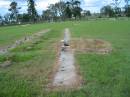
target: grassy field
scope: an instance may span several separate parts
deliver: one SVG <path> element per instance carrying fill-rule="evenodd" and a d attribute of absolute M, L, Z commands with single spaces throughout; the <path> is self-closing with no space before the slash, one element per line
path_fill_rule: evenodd
<path fill-rule="evenodd" d="M 19 39 L 24 36 L 30 35 L 38 31 L 42 30 L 46 28 L 48 28 L 49 25 L 43 24 L 36 24 L 34 25 L 26 25 L 12 26 L 4 27 L 0 27 L 0 46 L 2 46 L 6 45 L 11 44 L 17 39 Z"/>
<path fill-rule="evenodd" d="M 14 62 L 10 67 L 4 68 L 0 68 L 0 97 L 130 97 L 130 47 L 129 43 L 130 39 L 130 21 L 109 21 L 90 21 L 82 22 L 84 21 L 74 22 L 55 23 L 47 24 L 37 24 L 25 26 L 20 26 L 0 27 L 0 46 L 5 46 L 12 43 L 17 39 L 26 35 L 34 33 L 43 29 L 49 28 L 52 30 L 37 40 L 41 41 L 36 44 L 31 43 L 26 43 L 18 47 L 13 50 L 8 54 L 0 57 L 1 62 L 5 60 L 7 56 Z M 85 38 L 102 39 L 107 41 L 112 44 L 113 51 L 109 54 L 105 55 L 101 55 L 88 53 L 81 53 L 77 52 L 75 55 L 76 61 L 80 68 L 80 72 L 82 75 L 84 82 L 80 90 L 58 91 L 60 92 L 52 91 L 46 91 L 46 86 L 49 81 L 48 77 L 51 71 L 56 59 L 56 43 L 62 39 L 63 35 L 63 31 L 66 27 L 70 28 L 73 38 Z M 29 50 L 25 48 L 30 47 L 31 45 L 32 49 Z"/>

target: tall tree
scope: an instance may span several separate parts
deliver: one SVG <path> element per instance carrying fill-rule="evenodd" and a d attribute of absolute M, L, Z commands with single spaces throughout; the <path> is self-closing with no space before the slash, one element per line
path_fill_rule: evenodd
<path fill-rule="evenodd" d="M 0 22 L 2 20 L 2 16 L 0 14 Z"/>
<path fill-rule="evenodd" d="M 46 21 L 52 22 L 54 17 L 54 13 L 51 13 L 53 12 L 49 9 L 48 9 L 44 11 L 43 10 L 42 19 Z"/>
<path fill-rule="evenodd" d="M 113 17 L 114 15 L 114 11 L 110 5 L 106 5 L 108 6 L 103 6 L 100 11 L 102 15 L 108 16 L 109 17 Z"/>
<path fill-rule="evenodd" d="M 49 14 L 53 17 L 57 17 L 58 13 L 57 8 L 55 5 L 56 4 L 50 4 L 48 8 L 49 9 L 51 13 Z"/>
<path fill-rule="evenodd" d="M 91 16 L 91 14 L 90 10 L 84 10 L 83 13 L 84 16 Z"/>
<path fill-rule="evenodd" d="M 126 5 L 125 6 L 125 12 L 126 16 L 130 17 L 130 5 L 129 4 L 130 0 L 125 0 Z"/>
<path fill-rule="evenodd" d="M 68 1 L 66 3 L 65 13 L 65 17 L 68 18 L 72 18 L 72 3 Z"/>
<path fill-rule="evenodd" d="M 9 11 L 11 11 L 10 17 L 12 21 L 14 21 L 18 22 L 18 9 L 21 9 L 19 8 L 21 7 L 18 8 L 17 6 L 17 2 L 13 1 L 14 2 L 11 2 L 10 6 Z"/>
<path fill-rule="evenodd" d="M 125 15 L 128 17 L 130 17 L 130 5 L 126 6 L 125 7 Z"/>
<path fill-rule="evenodd" d="M 37 12 L 35 8 L 35 1 L 33 0 L 27 0 L 28 4 L 28 10 L 27 10 L 30 17 L 30 20 L 34 22 L 36 21 L 38 14 L 37 16 Z"/>
<path fill-rule="evenodd" d="M 3 21 L 1 14 L 0 17 L 0 25 L 2 25 Z"/>
<path fill-rule="evenodd" d="M 81 12 L 82 10 L 80 6 L 81 2 L 78 0 L 71 0 L 72 9 L 72 13 L 75 18 L 75 20 L 78 16 L 80 19 L 81 15 Z"/>
<path fill-rule="evenodd" d="M 67 6 L 65 10 L 65 14 L 66 18 L 72 18 L 72 12 L 69 6 Z"/>
<path fill-rule="evenodd" d="M 22 13 L 24 14 L 18 14 L 19 23 L 24 22 L 29 22 L 30 18 L 28 14 L 26 13 Z"/>
<path fill-rule="evenodd" d="M 66 5 L 67 5 L 66 9 L 68 12 L 72 14 L 72 16 L 74 16 L 76 20 L 77 17 L 81 17 L 81 12 L 82 10 L 80 6 L 81 2 L 78 0 L 71 0 L 67 2 Z"/>
<path fill-rule="evenodd" d="M 56 2 L 55 6 L 57 10 L 58 15 L 59 15 L 63 20 L 65 16 L 65 12 L 66 6 L 65 2 L 61 1 L 57 3 Z"/>
<path fill-rule="evenodd" d="M 113 0 L 113 3 L 112 3 L 114 6 L 115 17 L 118 17 L 121 13 L 121 8 L 119 8 L 119 4 L 121 3 L 121 0 Z"/>
<path fill-rule="evenodd" d="M 61 18 L 63 19 L 65 15 L 65 10 L 66 6 L 65 2 L 61 1 L 59 2 L 58 2 L 54 4 L 50 4 L 48 8 L 51 12 L 51 14 L 56 21 L 56 19 L 58 18 L 56 17 Z"/>
<path fill-rule="evenodd" d="M 7 24 L 10 23 L 10 13 L 6 13 L 4 16 L 4 20 Z"/>

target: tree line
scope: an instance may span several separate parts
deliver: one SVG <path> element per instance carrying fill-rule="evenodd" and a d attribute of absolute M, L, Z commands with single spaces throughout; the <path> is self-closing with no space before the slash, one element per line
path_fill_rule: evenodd
<path fill-rule="evenodd" d="M 22 7 L 18 7 L 18 5 L 16 1 L 11 2 L 9 6 L 11 7 L 8 9 L 10 13 L 5 14 L 2 18 L 2 16 L 0 16 L 0 24 L 19 24 L 28 22 L 33 23 L 44 21 L 52 22 L 55 21 L 75 20 L 90 16 L 92 15 L 90 11 L 88 10 L 83 10 L 81 7 L 81 1 L 79 0 L 69 0 L 65 2 L 66 1 L 60 1 L 54 4 L 50 4 L 47 9 L 43 11 L 42 15 L 38 15 L 38 13 L 35 7 L 35 0 L 26 0 L 28 9 L 27 8 L 27 13 L 20 14 L 19 11 L 21 8 Z M 104 6 L 100 9 L 100 13 L 99 17 L 116 17 L 116 18 L 121 16 L 125 16 L 130 17 L 130 6 L 129 4 L 130 0 L 125 0 L 126 5 L 122 8 L 119 7 L 120 1 L 118 0 L 114 0 L 112 1 L 114 2 L 109 5 Z"/>
<path fill-rule="evenodd" d="M 125 16 L 130 17 L 130 5 L 129 4 L 130 0 L 124 0 L 126 4 L 124 4 L 126 5 L 122 8 L 119 7 L 120 1 L 121 0 L 113 0 L 113 3 L 110 5 L 103 6 L 100 11 L 101 15 L 101 16 L 112 17 L 116 17 L 116 18 L 121 16 Z"/>

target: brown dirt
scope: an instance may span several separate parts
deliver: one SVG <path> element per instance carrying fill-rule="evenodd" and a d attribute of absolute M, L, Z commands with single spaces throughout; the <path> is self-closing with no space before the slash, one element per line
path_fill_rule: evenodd
<path fill-rule="evenodd" d="M 75 39 L 71 40 L 71 48 L 75 50 L 76 51 L 82 52 L 86 52 L 90 53 L 91 51 L 91 53 L 104 54 L 110 53 L 112 50 L 111 44 L 109 42 L 99 39 Z"/>
<path fill-rule="evenodd" d="M 54 64 L 51 72 L 50 72 L 48 77 L 49 81 L 46 87 L 46 90 L 51 92 L 52 91 L 59 91 L 63 90 L 64 91 L 68 91 L 68 89 L 71 90 L 81 89 L 80 88 L 83 82 L 81 74 L 79 71 L 79 69 L 78 65 L 75 65 L 76 69 L 76 75 L 77 73 L 76 80 L 73 82 L 75 83 L 70 86 L 64 86 L 66 85 L 62 86 L 53 86 L 53 84 L 54 78 L 57 72 L 58 72 L 58 68 L 60 67 L 59 62 L 60 53 L 61 49 L 61 43 L 58 42 L 53 45 L 55 50 L 56 50 L 57 54 L 56 56 L 56 60 Z"/>
<path fill-rule="evenodd" d="M 82 78 L 81 75 L 79 71 L 79 67 L 77 65 L 73 64 L 73 62 L 71 64 L 70 60 L 73 61 L 75 61 L 72 59 L 72 60 L 66 59 L 70 62 L 67 62 L 69 64 L 63 63 L 62 64 L 60 60 L 59 62 L 59 57 L 60 59 L 62 58 L 61 55 L 62 48 L 61 48 L 63 44 L 64 43 L 60 43 L 58 42 L 54 44 L 54 49 L 56 50 L 57 54 L 56 61 L 53 68 L 52 72 L 50 72 L 49 81 L 48 85 L 47 86 L 47 91 L 59 91 L 64 90 L 62 91 L 75 90 L 80 89 L 81 86 L 83 81 L 82 82 Z M 73 55 L 72 53 L 74 53 L 72 49 L 71 51 L 71 49 L 70 47 L 67 47 L 66 50 L 66 52 L 70 53 L 68 54 L 67 55 L 70 55 L 70 58 L 73 58 L 71 57 L 71 53 Z M 67 70 L 71 70 L 70 69 L 71 68 L 73 72 L 70 72 L 71 74 L 69 75 L 73 75 L 72 78 L 68 75 L 65 73 L 70 71 Z M 59 80 L 61 81 L 61 80 L 64 81 L 62 82 L 64 83 L 59 83 Z M 60 79 L 56 79 L 54 78 L 57 78 L 58 75 L 58 78 L 60 77 Z M 73 68 L 72 64 L 74 65 L 75 69 Z M 63 80 L 62 79 L 62 77 L 65 77 L 64 80 Z M 63 70 L 61 69 L 66 70 L 62 72 L 61 70 Z M 69 67 L 68 69 L 69 65 L 70 64 L 70 68 Z M 66 80 L 68 81 L 70 82 L 66 82 Z M 68 50 L 69 48 L 70 48 L 70 50 Z M 66 54 L 64 56 L 65 58 Z M 67 66 L 67 67 L 66 69 L 66 64 Z M 66 76 L 67 76 L 68 76 L 67 79 Z M 64 64 L 64 66 L 62 65 Z M 58 80 L 58 82 L 56 81 Z M 63 67 L 65 68 L 62 68 Z"/>
<path fill-rule="evenodd" d="M 53 84 L 52 86 L 53 80 L 53 79 L 55 75 L 58 70 L 59 66 L 58 63 L 59 65 L 59 59 L 60 51 L 59 53 L 60 49 L 60 45 L 62 45 L 58 42 L 56 43 L 54 43 L 53 46 L 56 52 L 56 57 L 55 62 L 51 71 L 49 74 L 48 79 L 49 80 L 47 85 L 46 88 L 47 91 L 53 91 L 54 89 Z"/>

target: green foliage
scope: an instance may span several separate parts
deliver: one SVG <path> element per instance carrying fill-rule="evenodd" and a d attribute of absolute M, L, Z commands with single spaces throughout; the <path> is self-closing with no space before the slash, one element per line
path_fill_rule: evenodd
<path fill-rule="evenodd" d="M 130 17 L 130 5 L 126 6 L 125 7 L 125 13 L 127 17 Z"/>
<path fill-rule="evenodd" d="M 68 18 L 72 18 L 72 13 L 70 8 L 69 7 L 68 5 L 65 10 L 65 16 Z"/>
<path fill-rule="evenodd" d="M 11 22 L 18 22 L 18 9 L 19 9 L 21 8 L 17 8 L 17 2 L 13 2 L 15 1 L 11 2 L 10 6 L 9 11 L 11 11 L 10 18 Z"/>
<path fill-rule="evenodd" d="M 68 1 L 67 0 L 66 5 L 67 6 L 65 12 L 67 18 L 71 18 L 73 15 L 75 18 L 75 20 L 78 16 L 80 19 L 81 15 L 81 12 L 82 10 L 80 6 L 81 2 L 78 0 L 70 0 L 72 1 Z"/>
<path fill-rule="evenodd" d="M 130 34 L 129 29 L 130 21 L 91 21 L 87 22 L 83 22 L 78 25 L 79 26 L 73 27 L 71 29 L 73 37 L 77 37 L 76 38 L 80 37 L 98 39 L 102 39 L 106 40 L 112 44 L 113 50 L 110 54 L 106 55 L 88 54 L 78 53 L 76 54 L 77 64 L 81 65 L 80 66 L 80 71 L 83 76 L 85 83 L 83 87 L 84 94 L 86 94 L 86 96 L 81 96 L 84 97 L 129 97 L 130 95 L 130 87 L 127 85 L 130 84 L 130 73 L 128 68 L 130 68 L 129 53 L 130 46 L 129 43 L 130 36 L 127 36 Z"/>
<path fill-rule="evenodd" d="M 108 5 L 101 8 L 101 14 L 106 16 L 111 17 L 115 16 L 114 9 L 110 6 Z"/>
<path fill-rule="evenodd" d="M 31 89 L 30 91 L 28 87 L 27 88 L 27 84 L 26 80 L 21 79 L 17 79 L 12 75 L 11 75 L 4 73 L 0 73 L 0 83 L 3 83 L 1 84 L 0 85 L 0 96 L 3 97 L 31 97 L 32 96 L 33 97 L 31 93 Z"/>
<path fill-rule="evenodd" d="M 25 13 L 21 14 L 18 14 L 18 17 L 19 21 L 24 23 L 25 22 L 29 22 L 30 18 L 29 14 Z"/>
<path fill-rule="evenodd" d="M 37 18 L 37 12 L 35 8 L 35 4 L 34 0 L 27 0 L 28 2 L 28 13 L 31 19 L 31 21 L 35 22 Z"/>

